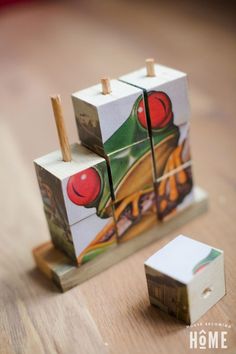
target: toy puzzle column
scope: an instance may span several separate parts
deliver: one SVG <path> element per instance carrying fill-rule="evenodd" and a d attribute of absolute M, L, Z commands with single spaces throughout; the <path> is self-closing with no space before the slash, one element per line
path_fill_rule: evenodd
<path fill-rule="evenodd" d="M 116 230 L 112 212 L 105 215 L 102 211 L 101 196 L 105 193 L 111 197 L 107 168 L 105 159 L 97 155 L 86 148 L 78 144 L 74 144 L 70 146 L 66 145 L 70 155 L 70 161 L 62 161 L 60 151 L 53 152 L 34 161 L 45 212 L 52 240 L 56 246 L 64 251 L 74 260 L 81 264 L 91 259 L 116 243 Z"/>
<path fill-rule="evenodd" d="M 145 263 L 145 268 L 150 302 L 171 315 L 189 324 L 196 322 L 200 317 L 222 298 L 225 294 L 224 259 L 223 251 L 211 247 L 205 244 L 180 235 L 165 246 L 149 258 Z"/>
<path fill-rule="evenodd" d="M 182 72 L 159 65 L 154 65 L 153 61 L 149 59 L 147 62 L 147 67 L 123 76 L 119 79 L 123 81 L 141 88 L 144 94 L 144 99 L 139 103 L 138 110 L 138 117 L 143 125 L 148 124 L 153 154 L 154 168 L 156 182 L 158 186 L 160 181 L 171 174 L 179 176 L 177 173 L 180 168 L 191 170 L 191 157 L 189 145 L 189 107 L 187 91 L 187 76 Z M 190 193 L 189 186 L 192 185 L 192 174 L 188 173 L 185 177 L 186 183 L 186 188 L 181 188 L 181 197 L 179 201 Z M 143 117 L 147 117 L 146 121 Z M 160 204 L 158 208 L 160 211 Z"/>
<path fill-rule="evenodd" d="M 88 89 L 77 92 L 72 96 L 78 130 L 80 138 L 83 144 L 93 150 L 103 155 L 107 160 L 110 176 L 111 186 L 113 193 L 113 200 L 103 196 L 104 204 L 104 212 L 106 213 L 109 208 L 114 207 L 115 216 L 117 223 L 118 236 L 120 240 L 124 233 L 132 228 L 132 237 L 145 228 L 136 227 L 136 233 L 132 227 L 138 222 L 142 222 L 142 216 L 150 216 L 151 224 L 156 223 L 155 198 L 155 194 L 153 190 L 154 173 L 153 168 L 152 153 L 147 124 L 144 115 L 141 122 L 138 115 L 139 104 L 144 98 L 142 90 L 115 80 L 111 80 L 110 85 L 111 91 L 108 90 L 107 94 L 101 93 L 101 86 L 97 85 Z M 146 221 L 146 227 L 149 225 Z"/>

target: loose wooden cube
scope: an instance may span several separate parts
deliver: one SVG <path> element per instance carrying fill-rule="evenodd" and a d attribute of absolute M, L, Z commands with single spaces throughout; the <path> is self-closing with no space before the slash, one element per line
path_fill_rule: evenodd
<path fill-rule="evenodd" d="M 141 190 L 126 197 L 119 201 L 114 204 L 114 212 L 116 223 L 117 230 L 118 242 L 124 242 L 129 240 L 137 236 L 146 231 L 157 223 L 156 197 L 155 192 L 153 187 L 148 188 L 150 189 Z"/>
<path fill-rule="evenodd" d="M 190 161 L 165 174 L 157 180 L 155 186 L 157 205 L 157 213 L 159 221 L 165 221 L 176 215 L 178 213 L 193 204 L 195 199 L 193 184 L 192 171 L 192 166 Z"/>
<path fill-rule="evenodd" d="M 147 124 L 140 124 L 137 116 L 139 103 L 143 98 L 143 91 L 140 89 L 117 80 L 111 80 L 111 94 L 102 94 L 100 84 L 81 91 L 76 92 L 72 96 L 73 103 L 77 126 L 80 139 L 82 144 L 103 156 L 124 148 L 148 138 L 148 133 Z M 113 138 L 115 133 L 115 140 Z"/>
<path fill-rule="evenodd" d="M 145 268 L 149 295 L 151 304 L 155 305 L 164 311 L 184 321 L 189 325 L 195 322 L 225 295 L 224 258 L 223 251 L 212 247 L 184 236 L 180 235 L 165 246 L 149 258 L 145 263 Z"/>
<path fill-rule="evenodd" d="M 48 225 L 52 240 L 55 246 L 64 252 L 74 261 L 79 265 L 81 265 L 91 260 L 98 255 L 116 246 L 117 242 L 116 232 L 116 228 L 113 216 L 106 218 L 102 218 L 94 214 L 72 225 L 64 224 L 47 210 L 45 210 Z"/>
<path fill-rule="evenodd" d="M 65 162 L 61 160 L 61 155 L 60 151 L 53 152 L 34 161 L 40 189 L 44 206 L 55 218 L 59 219 L 62 224 L 67 224 L 71 225 L 96 213 L 100 216 L 108 199 L 111 198 L 110 187 L 108 176 L 107 167 L 105 159 L 95 154 L 85 147 L 78 144 L 71 145 L 72 158 L 72 162 Z"/>
<path fill-rule="evenodd" d="M 139 102 L 138 111 L 138 117 L 139 121 L 144 123 L 147 121 L 149 125 L 152 145 L 155 162 L 155 167 L 156 179 L 162 175 L 163 163 L 172 151 L 177 147 L 180 136 L 180 126 L 188 122 L 190 113 L 187 90 L 187 78 L 186 74 L 176 70 L 159 65 L 155 65 L 156 76 L 147 76 L 146 68 L 144 68 L 121 77 L 121 80 L 135 86 L 142 88 L 144 93 L 144 99 Z"/>

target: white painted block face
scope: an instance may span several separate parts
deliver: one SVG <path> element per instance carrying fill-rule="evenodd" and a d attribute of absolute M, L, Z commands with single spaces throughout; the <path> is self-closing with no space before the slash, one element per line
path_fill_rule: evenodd
<path fill-rule="evenodd" d="M 116 244 L 116 234 L 114 221 L 112 217 L 104 219 L 100 218 L 95 214 L 73 225 L 71 229 L 73 242 L 78 263 L 80 264 L 88 261 L 106 250 L 110 246 Z"/>
<path fill-rule="evenodd" d="M 170 313 L 188 323 L 192 323 L 196 321 L 225 294 L 224 264 L 223 251 L 219 250 L 200 242 L 191 239 L 182 235 L 180 235 L 157 252 L 145 262 L 146 273 L 150 297 L 150 301 Z"/>
<path fill-rule="evenodd" d="M 162 92 L 168 97 L 171 104 L 173 116 L 173 121 L 175 125 L 179 125 L 185 123 L 189 120 L 190 111 L 188 98 L 187 85 L 187 76 L 185 73 L 160 65 L 155 65 L 155 70 L 156 76 L 152 77 L 148 77 L 146 74 L 146 68 L 141 69 L 125 75 L 121 76 L 120 80 L 137 86 L 147 91 L 148 95 L 149 109 L 152 123 L 152 127 L 155 131 L 155 125 L 153 122 L 158 119 L 155 116 L 155 111 L 159 108 L 155 104 L 155 100 L 150 99 L 150 92 Z M 168 108 L 163 101 L 163 110 Z M 158 94 L 156 99 L 158 101 Z M 159 100 L 162 100 L 161 96 Z"/>
<path fill-rule="evenodd" d="M 72 94 L 72 98 L 78 131 L 81 142 L 86 146 L 102 155 L 106 155 L 148 138 L 148 130 L 139 123 L 137 115 L 138 103 L 143 99 L 143 93 L 141 89 L 128 85 L 117 80 L 111 80 L 111 93 L 106 95 L 102 94 L 100 84 Z"/>
<path fill-rule="evenodd" d="M 74 144 L 71 146 L 72 158 L 72 162 L 63 162 L 61 156 L 61 152 L 57 151 L 53 152 L 34 161 L 40 189 L 44 206 L 56 219 L 60 219 L 62 223 L 71 225 L 93 214 L 101 212 L 101 202 L 104 191 L 110 198 L 110 188 L 106 164 L 104 159 L 79 144 Z"/>
<path fill-rule="evenodd" d="M 79 265 L 87 262 L 105 251 L 112 246 L 116 245 L 116 229 L 113 217 L 103 218 L 98 217 L 96 214 L 90 216 L 72 225 L 67 225 L 61 224 L 60 220 L 56 219 L 45 210 L 45 212 L 52 240 L 56 247 L 65 252 L 72 260 L 76 261 Z"/>

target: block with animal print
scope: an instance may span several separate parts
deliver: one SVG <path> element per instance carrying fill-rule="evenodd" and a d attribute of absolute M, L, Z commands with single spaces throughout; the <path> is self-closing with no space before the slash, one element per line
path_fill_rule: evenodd
<path fill-rule="evenodd" d="M 104 93 L 100 84 L 85 89 L 72 94 L 72 99 L 79 136 L 81 143 L 101 155 L 106 156 L 119 150 L 127 147 L 135 143 L 140 142 L 148 138 L 148 133 L 147 124 L 137 123 L 137 108 L 140 102 L 143 98 L 143 91 L 140 89 L 117 80 L 112 80 L 108 82 L 110 90 Z M 116 134 L 116 140 L 113 139 L 114 134 Z"/>
<path fill-rule="evenodd" d="M 62 161 L 60 151 L 55 151 L 34 161 L 43 203 L 47 217 L 49 228 L 54 244 L 63 250 L 72 258 L 81 262 L 80 254 L 83 250 L 83 245 L 87 247 L 99 235 L 101 241 L 99 247 L 103 244 L 105 250 L 107 245 L 112 244 L 116 241 L 116 236 L 112 208 L 109 214 L 104 214 L 104 208 L 106 201 L 104 201 L 104 195 L 110 200 L 111 196 L 106 163 L 105 159 L 99 156 L 77 143 L 70 145 L 72 161 L 66 162 Z M 82 233 L 80 225 L 87 223 L 87 233 L 84 227 Z M 109 231 L 107 225 L 111 225 Z"/>
<path fill-rule="evenodd" d="M 186 145 L 185 141 L 189 138 L 189 124 L 190 112 L 188 99 L 187 82 L 187 74 L 161 65 L 153 65 L 150 71 L 149 66 L 120 77 L 121 81 L 142 89 L 144 98 L 139 103 L 137 110 L 138 121 L 144 126 L 148 125 L 150 136 L 154 163 L 155 177 L 157 179 L 161 177 L 166 171 L 173 169 L 181 164 L 188 162 L 191 158 L 189 146 L 184 158 L 181 154 L 184 146 L 186 151 Z M 171 162 L 169 160 L 171 155 Z"/>

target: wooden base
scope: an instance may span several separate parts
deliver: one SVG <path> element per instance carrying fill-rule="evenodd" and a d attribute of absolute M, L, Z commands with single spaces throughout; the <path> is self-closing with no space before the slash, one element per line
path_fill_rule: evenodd
<path fill-rule="evenodd" d="M 61 291 L 66 291 L 83 282 L 113 265 L 131 254 L 171 232 L 177 228 L 185 224 L 192 219 L 207 211 L 208 203 L 208 197 L 206 192 L 199 187 L 195 187 L 194 192 L 195 200 L 193 204 L 179 213 L 169 220 L 162 223 L 158 223 L 152 228 L 127 242 L 122 243 L 117 246 L 110 252 L 106 252 L 97 257 L 93 260 L 79 267 L 75 266 L 66 255 L 54 247 L 52 243 L 48 242 L 41 245 L 33 250 L 33 255 L 38 268 L 50 279 L 54 282 Z"/>

